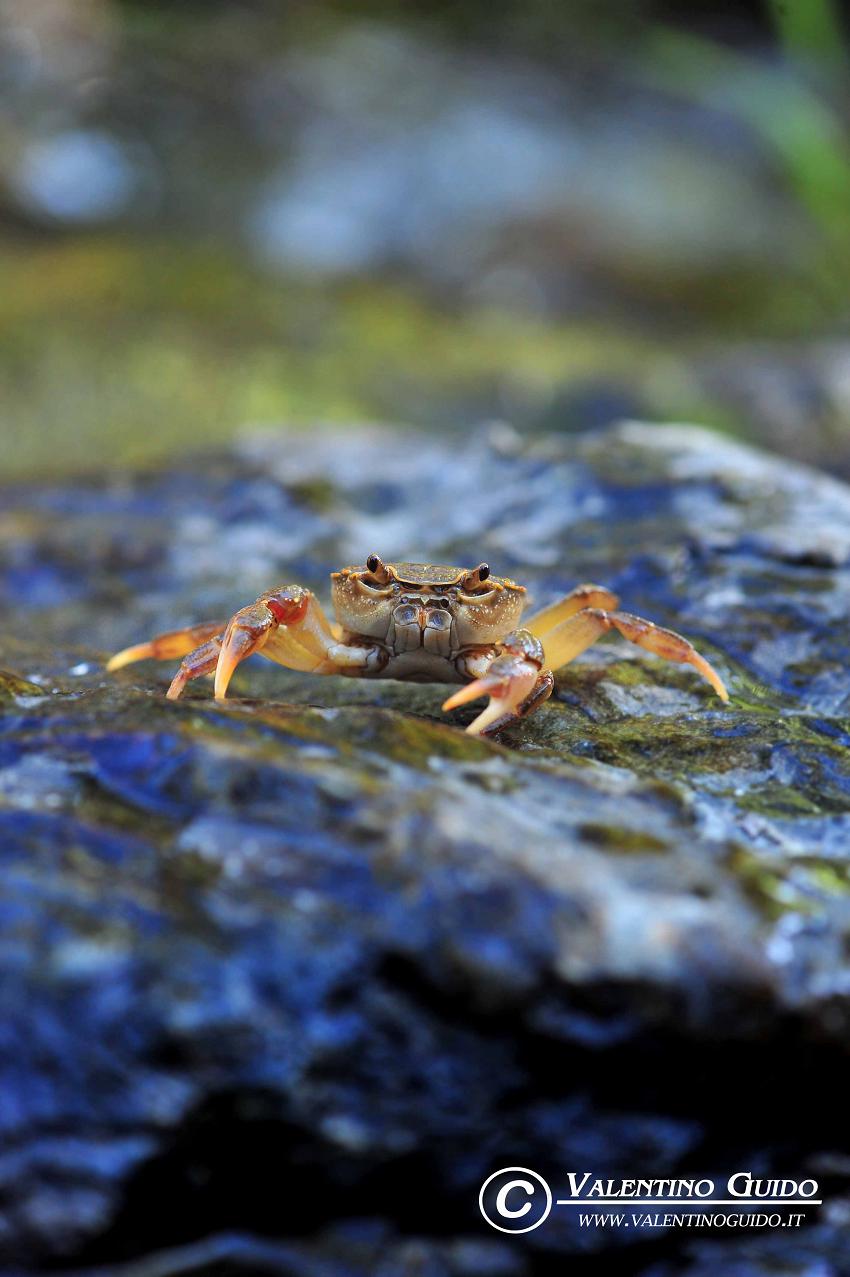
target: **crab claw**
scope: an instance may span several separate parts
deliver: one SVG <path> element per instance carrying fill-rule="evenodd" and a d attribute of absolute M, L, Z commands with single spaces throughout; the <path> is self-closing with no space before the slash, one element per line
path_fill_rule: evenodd
<path fill-rule="evenodd" d="M 233 674 L 238 665 L 253 653 L 261 650 L 268 638 L 272 627 L 276 627 L 276 619 L 265 603 L 258 602 L 236 613 L 225 630 L 215 670 L 215 687 L 214 692 L 216 699 L 224 699 Z"/>
<path fill-rule="evenodd" d="M 542 649 L 538 655 L 539 642 L 532 640 L 533 648 L 525 638 L 514 643 L 510 640 L 515 636 L 509 636 L 502 645 L 502 654 L 495 658 L 484 675 L 463 687 L 444 702 L 442 709 L 450 710 L 484 695 L 491 696 L 488 705 L 465 729 L 467 733 L 475 735 L 483 733 L 501 718 L 515 714 L 521 704 L 532 691 L 539 677 L 542 663 Z"/>

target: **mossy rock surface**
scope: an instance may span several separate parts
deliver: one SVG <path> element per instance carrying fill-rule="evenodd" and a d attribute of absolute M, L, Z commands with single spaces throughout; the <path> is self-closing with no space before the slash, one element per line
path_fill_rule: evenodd
<path fill-rule="evenodd" d="M 107 1265 L 217 1235 L 191 1262 L 201 1272 L 360 1273 L 518 1274 L 602 1271 L 627 1246 L 633 1273 L 733 1271 L 737 1250 L 699 1250 L 685 1232 L 593 1232 L 557 1209 L 541 1229 L 511 1240 L 483 1231 L 476 1200 L 481 1181 L 499 1165 L 533 1166 L 559 1191 L 570 1169 L 613 1175 L 818 1173 L 828 1154 L 834 1194 L 847 1191 L 846 1069 L 850 1018 L 850 489 L 702 430 L 630 424 L 601 434 L 523 442 L 501 427 L 447 448 L 420 435 L 351 429 L 334 437 L 268 432 L 158 471 L 3 490 L 0 547 L 3 612 L 0 691 L 0 1247 L 18 1267 Z M 303 677 L 258 660 L 241 668 L 224 706 L 198 683 L 176 704 L 163 697 L 172 668 L 145 663 L 107 677 L 104 656 L 155 631 L 230 613 L 276 582 L 299 581 L 326 595 L 328 571 L 376 551 L 384 557 L 479 563 L 524 581 L 540 605 L 584 579 L 612 586 L 629 609 L 686 634 L 726 677 L 732 696 L 725 707 L 689 668 L 663 664 L 618 640 L 599 645 L 559 674 L 556 696 L 533 717 L 493 743 L 462 734 L 468 714 L 441 715 L 441 687 Z M 800 1264 L 840 1273 L 842 1224 L 812 1215 L 799 1235 Z M 776 1271 L 770 1237 L 742 1241 L 747 1274 Z"/>

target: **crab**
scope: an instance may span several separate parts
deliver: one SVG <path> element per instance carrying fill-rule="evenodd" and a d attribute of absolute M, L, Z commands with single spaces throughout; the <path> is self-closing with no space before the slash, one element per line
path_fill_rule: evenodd
<path fill-rule="evenodd" d="M 694 666 L 724 702 L 729 697 L 721 677 L 684 637 L 638 616 L 617 610 L 619 598 L 602 586 L 584 583 L 519 624 L 526 600 L 526 588 L 508 578 L 492 575 L 486 562 L 472 569 L 427 563 L 386 563 L 373 553 L 363 563 L 331 573 L 333 606 L 338 621 L 330 623 L 313 592 L 297 584 L 270 589 L 227 621 L 211 621 L 166 633 L 117 653 L 106 665 L 111 672 L 138 660 L 184 658 L 166 696 L 176 700 L 190 680 L 213 673 L 215 698 L 224 699 L 236 666 L 254 652 L 302 673 L 464 684 L 442 704 L 447 711 L 488 694 L 490 702 L 466 728 L 469 734 L 494 734 L 538 709 L 553 692 L 554 673 L 611 630 L 661 658 Z"/>

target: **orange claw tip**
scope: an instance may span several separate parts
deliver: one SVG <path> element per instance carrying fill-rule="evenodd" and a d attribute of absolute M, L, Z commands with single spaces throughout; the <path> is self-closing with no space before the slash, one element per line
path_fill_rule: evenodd
<path fill-rule="evenodd" d="M 261 651 L 269 636 L 271 625 L 270 618 L 265 625 L 237 622 L 241 614 L 237 614 L 225 633 L 223 644 L 218 654 L 215 672 L 214 695 L 217 700 L 225 700 L 227 690 L 235 670 L 239 664 L 253 653 Z"/>
<path fill-rule="evenodd" d="M 482 678 L 473 681 L 462 687 L 445 701 L 441 707 L 445 711 L 453 709 L 487 694 L 493 694 L 500 686 L 500 680 L 486 678 Z"/>
<path fill-rule="evenodd" d="M 131 663 L 150 657 L 152 653 L 150 643 L 142 643 L 121 650 L 110 658 L 106 665 L 107 672 L 113 672 Z"/>
<path fill-rule="evenodd" d="M 226 643 L 219 653 L 214 675 L 214 695 L 217 700 L 225 699 L 230 682 L 238 665 L 254 651 L 260 650 L 264 643 L 238 633 L 230 641 Z"/>
<path fill-rule="evenodd" d="M 465 733 L 471 735 L 480 735 L 493 723 L 504 715 L 511 708 L 504 700 L 493 699 L 465 729 Z"/>
<path fill-rule="evenodd" d="M 238 660 L 224 650 L 220 654 L 215 673 L 214 695 L 216 700 L 225 700 L 228 687 L 238 662 Z"/>

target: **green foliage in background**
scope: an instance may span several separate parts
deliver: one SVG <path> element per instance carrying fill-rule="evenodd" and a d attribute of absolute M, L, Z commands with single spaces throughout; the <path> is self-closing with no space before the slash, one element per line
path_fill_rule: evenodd
<path fill-rule="evenodd" d="M 846 107 L 850 104 L 850 75 L 838 5 L 828 0 L 771 0 L 770 7 L 785 56 L 752 55 L 684 30 L 654 28 L 647 42 L 647 68 L 652 83 L 744 122 L 761 141 L 778 177 L 804 214 L 808 243 L 802 255 L 803 272 L 789 276 L 788 286 L 811 291 L 826 318 L 847 320 L 850 279 L 850 134 Z"/>

